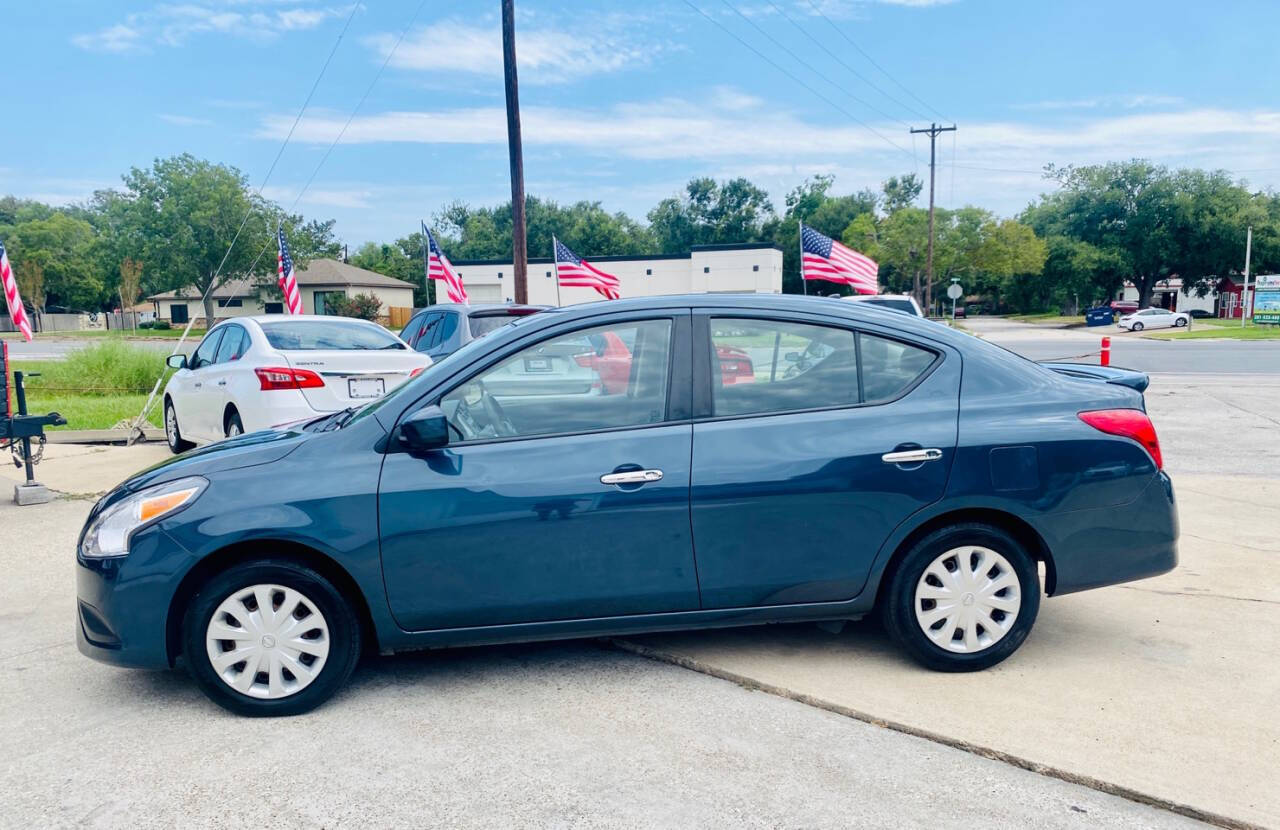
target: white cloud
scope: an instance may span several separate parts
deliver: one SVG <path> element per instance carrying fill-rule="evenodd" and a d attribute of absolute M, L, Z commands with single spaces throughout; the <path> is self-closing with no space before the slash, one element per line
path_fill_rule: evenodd
<path fill-rule="evenodd" d="M 95 33 L 80 34 L 73 36 L 71 40 L 73 45 L 86 50 L 113 53 L 123 53 L 141 50 L 142 32 L 130 26 L 122 24 L 116 24 L 105 28 Z"/>
<path fill-rule="evenodd" d="M 549 28 L 527 28 L 518 31 L 517 50 L 521 80 L 531 83 L 558 83 L 647 64 L 664 47 L 636 40 L 635 31 L 621 31 L 619 21 L 603 21 L 596 30 L 565 31 Z M 443 21 L 419 29 L 406 37 L 391 59 L 390 66 L 406 70 L 453 72 L 498 77 L 503 71 L 501 35 L 498 25 L 478 25 L 457 21 Z M 366 37 L 363 41 L 383 60 L 396 44 L 398 35 L 380 34 Z"/>
<path fill-rule="evenodd" d="M 314 28 L 329 19 L 347 14 L 351 8 L 297 6 L 290 9 L 268 9 L 263 4 L 271 0 L 248 0 L 244 2 L 202 2 L 194 2 L 156 5 L 148 10 L 127 15 L 124 21 L 104 28 L 96 32 L 77 34 L 70 39 L 74 46 L 91 51 L 122 53 L 143 51 L 152 46 L 178 47 L 198 34 L 213 33 L 266 42 L 275 39 L 279 32 Z M 239 10 L 228 6 L 255 6 Z"/>
<path fill-rule="evenodd" d="M 209 119 L 183 115 L 162 113 L 158 115 L 161 120 L 174 125 L 179 126 L 191 127 L 196 126 L 210 126 L 214 123 Z"/>
<path fill-rule="evenodd" d="M 1016 105 L 1014 109 L 1033 110 L 1059 110 L 1112 108 L 1123 109 L 1142 109 L 1178 106 L 1183 104 L 1186 100 L 1178 96 L 1155 94 L 1125 93 L 1127 94 L 1109 94 L 1085 98 L 1071 99 L 1048 100 Z"/>
<path fill-rule="evenodd" d="M 911 171 L 927 174 L 926 148 L 916 158 L 898 151 L 857 125 L 816 123 L 780 109 L 761 119 L 757 112 L 715 106 L 724 91 L 716 89 L 708 102 L 669 100 L 618 105 L 602 110 L 526 106 L 522 113 L 526 151 L 586 154 L 637 171 L 654 162 L 662 169 L 697 167 L 730 175 L 757 176 L 776 194 L 814 172 L 832 172 L 849 188 L 873 185 L 886 176 Z M 1038 193 L 1052 188 L 1039 172 L 1047 162 L 1081 164 L 1141 157 L 1172 165 L 1249 170 L 1272 167 L 1274 136 L 1280 128 L 1280 110 L 1231 111 L 1205 108 L 1189 110 L 1131 113 L 1054 124 L 1007 121 L 963 122 L 953 152 L 950 140 L 939 142 L 939 203 L 972 202 L 1006 212 L 1017 211 Z M 430 111 L 389 111 L 356 118 L 348 130 L 343 143 L 412 143 L 445 145 L 504 146 L 506 139 L 504 108 L 493 106 Z M 346 119 L 339 113 L 313 113 L 299 124 L 294 141 L 328 144 Z M 288 131 L 292 118 L 272 115 L 262 121 L 259 137 L 279 139 Z M 892 125 L 875 125 L 884 133 L 897 137 Z M 1254 176 L 1255 185 L 1269 182 Z"/>

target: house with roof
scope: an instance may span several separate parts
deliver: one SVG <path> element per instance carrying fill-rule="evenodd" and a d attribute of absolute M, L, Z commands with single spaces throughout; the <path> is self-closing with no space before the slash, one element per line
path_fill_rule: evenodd
<path fill-rule="evenodd" d="M 305 314 L 330 314 L 329 301 L 338 296 L 350 297 L 360 294 L 372 295 L 380 300 L 380 317 L 387 319 L 398 316 L 401 309 L 406 316 L 413 306 L 413 284 L 332 259 L 317 259 L 295 272 Z M 213 291 L 215 322 L 224 318 L 284 312 L 282 300 L 272 296 L 267 288 L 247 279 L 226 281 Z M 206 324 L 200 292 L 193 287 L 155 294 L 148 297 L 157 319 L 183 326 L 193 318 Z"/>

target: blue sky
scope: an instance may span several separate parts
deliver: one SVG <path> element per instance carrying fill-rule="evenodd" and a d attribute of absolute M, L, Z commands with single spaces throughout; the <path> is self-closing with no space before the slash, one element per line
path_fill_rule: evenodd
<path fill-rule="evenodd" d="M 1280 30 L 1280 4 L 1272 2 L 1035 2 L 1031 0 L 656 0 L 642 3 L 516 0 L 527 192 L 563 201 L 595 200 L 638 217 L 694 175 L 747 176 L 770 191 L 779 210 L 786 191 L 812 173 L 833 173 L 839 193 L 876 185 L 888 175 L 913 171 L 927 177 L 928 143 L 906 129 L 944 119 L 960 126 L 939 140 L 939 205 L 976 204 L 1011 215 L 1048 187 L 1037 172 L 1046 163 L 1086 163 L 1142 156 L 1169 164 L 1226 168 L 1258 188 L 1280 186 L 1280 68 L 1273 35 Z M 338 236 L 351 244 L 404 236 L 452 199 L 489 204 L 509 198 L 497 0 L 426 1 L 404 40 L 390 52 L 418 8 L 420 0 L 366 1 L 355 9 L 341 0 L 186 0 L 133 2 L 6 0 L 4 128 L 0 132 L 0 192 L 66 204 L 118 183 L 122 171 L 181 151 L 237 166 L 259 186 L 348 16 L 351 23 L 264 193 L 290 207 L 390 53 L 386 71 L 296 207 L 310 217 L 338 219 Z M 763 60 L 734 35 L 791 74 Z"/>

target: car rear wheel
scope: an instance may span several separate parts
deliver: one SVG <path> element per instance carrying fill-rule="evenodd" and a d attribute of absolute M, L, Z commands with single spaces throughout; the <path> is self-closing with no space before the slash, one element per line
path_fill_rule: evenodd
<path fill-rule="evenodd" d="M 234 713 L 251 716 L 284 716 L 305 713 L 329 699 L 348 680 L 360 654 L 360 626 L 349 602 L 328 579 L 308 567 L 286 560 L 265 560 L 237 565 L 211 578 L 192 599 L 184 616 L 183 651 L 191 675 L 213 701 Z"/>
<path fill-rule="evenodd" d="M 935 531 L 916 543 L 897 565 L 882 601 L 881 611 L 888 631 L 915 659 L 930 669 L 945 671 L 974 671 L 994 665 L 1009 657 L 1027 637 L 1038 613 L 1041 586 L 1035 561 L 1011 535 L 992 525 L 965 522 Z"/>
<path fill-rule="evenodd" d="M 230 438 L 242 435 L 244 434 L 244 428 L 240 416 L 236 410 L 232 409 L 226 418 L 224 430 L 226 437 Z"/>
<path fill-rule="evenodd" d="M 1131 327 L 1131 331 L 1141 331 L 1144 327 L 1143 323 L 1139 322 L 1134 322 Z"/>
<path fill-rule="evenodd" d="M 178 454 L 192 448 L 194 444 L 182 438 L 179 428 L 175 409 L 171 401 L 166 398 L 164 409 L 164 418 L 166 438 L 169 447 L 173 453 Z"/>

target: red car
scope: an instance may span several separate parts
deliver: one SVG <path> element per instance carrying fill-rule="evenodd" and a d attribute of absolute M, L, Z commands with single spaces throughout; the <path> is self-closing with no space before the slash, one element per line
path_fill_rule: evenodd
<path fill-rule="evenodd" d="M 626 391 L 629 382 L 632 358 L 631 352 L 619 336 L 610 330 L 602 334 L 590 335 L 595 351 L 577 355 L 575 359 L 581 366 L 593 369 L 598 373 L 604 394 L 618 394 Z M 722 386 L 754 382 L 754 367 L 749 355 L 743 350 L 728 346 L 717 346 Z"/>
<path fill-rule="evenodd" d="M 1127 314 L 1135 312 L 1139 310 L 1139 302 L 1130 300 L 1113 300 L 1109 305 L 1117 317 L 1123 314 Z"/>

